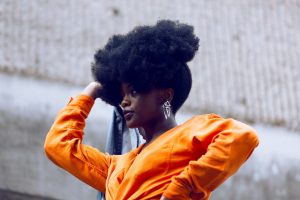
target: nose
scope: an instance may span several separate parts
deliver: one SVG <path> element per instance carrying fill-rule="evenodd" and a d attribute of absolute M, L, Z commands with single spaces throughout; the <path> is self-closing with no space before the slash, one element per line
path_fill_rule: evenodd
<path fill-rule="evenodd" d="M 121 108 L 124 109 L 125 107 L 130 105 L 130 102 L 126 95 L 125 95 L 120 104 Z"/>

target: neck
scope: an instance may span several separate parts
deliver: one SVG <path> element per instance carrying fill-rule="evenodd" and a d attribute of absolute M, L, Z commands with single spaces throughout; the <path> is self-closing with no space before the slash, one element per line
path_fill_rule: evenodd
<path fill-rule="evenodd" d="M 162 134 L 167 131 L 177 126 L 177 125 L 174 114 L 173 116 L 172 114 L 168 119 L 160 120 L 159 121 L 159 122 L 148 124 L 150 125 L 144 126 L 143 125 L 144 132 L 143 136 L 146 141 L 146 143 L 149 143 Z"/>

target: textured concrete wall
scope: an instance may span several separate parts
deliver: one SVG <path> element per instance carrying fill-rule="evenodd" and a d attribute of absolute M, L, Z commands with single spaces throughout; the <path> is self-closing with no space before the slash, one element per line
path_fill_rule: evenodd
<path fill-rule="evenodd" d="M 0 189 L 5 190 L 11 190 L 29 194 L 66 200 L 95 199 L 96 191 L 57 167 L 46 158 L 43 148 L 44 140 L 57 112 L 67 103 L 70 96 L 75 96 L 82 88 L 50 81 L 12 75 L 0 74 L 0 162 Z M 300 135 L 289 131 L 284 128 L 266 126 L 261 124 L 252 124 L 260 136 L 260 144 L 249 161 L 241 168 L 239 172 L 215 192 L 212 199 L 217 199 L 246 200 L 300 200 L 300 167 Z M 111 107 L 98 100 L 88 118 L 85 133 L 84 143 L 103 149 L 112 111 Z M 179 124 L 192 116 L 180 110 L 176 118 Z"/>
<path fill-rule="evenodd" d="M 54 199 L 45 197 L 34 195 L 30 195 L 18 192 L 13 191 L 5 190 L 0 189 L 0 199 L 3 200 L 56 200 Z"/>
<path fill-rule="evenodd" d="M 95 50 L 103 45 L 112 34 L 125 33 L 137 25 L 155 23 L 158 19 L 171 18 L 194 25 L 196 33 L 200 38 L 200 49 L 194 60 L 190 63 L 194 81 L 190 97 L 179 114 L 178 120 L 182 122 L 193 114 L 214 112 L 226 117 L 231 117 L 253 124 L 260 134 L 261 144 L 248 163 L 240 170 L 238 174 L 228 181 L 213 194 L 213 199 L 273 199 L 300 199 L 300 173 L 299 169 L 300 157 L 297 152 L 300 152 L 300 102 L 300 0 L 283 1 L 275 0 L 269 1 L 247 0 L 236 1 L 230 0 L 218 1 L 143 0 L 112 1 L 48 0 L 2 0 L 0 6 L 0 188 L 60 199 L 94 199 L 96 191 L 75 179 L 62 170 L 57 169 L 46 158 L 43 152 L 43 140 L 57 112 L 67 101 L 71 95 L 75 95 L 91 80 L 90 67 Z M 103 149 L 108 124 L 111 114 L 111 107 L 99 101 L 90 116 L 86 130 L 87 134 L 84 142 Z"/>
<path fill-rule="evenodd" d="M 81 88 L 40 80 L 9 75 L 0 75 L 0 83 L 1 87 L 0 92 L 0 155 L 0 188 L 26 193 L 55 198 L 62 199 L 95 199 L 96 195 L 96 191 L 89 187 L 55 166 L 49 161 L 44 153 L 43 144 L 47 133 L 58 111 L 68 102 L 70 97 L 78 94 Z M 108 121 L 112 111 L 111 107 L 103 103 L 99 102 L 92 111 L 86 127 L 84 143 L 103 149 L 106 139 L 105 134 L 108 129 Z"/>
<path fill-rule="evenodd" d="M 153 0 L 137 1 L 86 1 L 72 0 L 65 1 L 51 0 L 5 0 L 0 3 L 1 14 L 0 27 L 0 70 L 4 72 L 23 73 L 55 80 L 61 80 L 77 84 L 87 83 L 90 78 L 90 65 L 94 51 L 103 45 L 112 34 L 127 32 L 135 26 L 141 24 L 151 24 L 162 18 L 176 19 L 194 25 L 197 33 L 201 40 L 201 46 L 199 52 L 194 61 L 190 64 L 193 71 L 194 84 L 190 98 L 184 108 L 200 112 L 215 112 L 228 116 L 233 116 L 248 121 L 268 123 L 287 127 L 300 131 L 300 119 L 298 115 L 300 108 L 298 101 L 300 97 L 300 35 L 300 0 L 288 1 L 277 0 L 267 1 L 244 0 L 238 1 L 231 0 L 221 1 L 182 1 L 178 0 L 166 1 Z"/>

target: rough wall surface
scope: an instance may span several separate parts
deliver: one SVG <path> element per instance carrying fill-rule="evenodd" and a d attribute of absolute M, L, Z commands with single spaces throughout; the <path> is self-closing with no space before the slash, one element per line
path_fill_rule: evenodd
<path fill-rule="evenodd" d="M 53 122 L 56 115 L 60 109 L 68 103 L 70 97 L 78 94 L 81 88 L 40 80 L 15 76 L 0 75 L 0 85 L 5 87 L 0 88 L 0 128 L 0 188 L 29 194 L 68 200 L 95 199 L 96 191 L 81 182 L 61 169 L 57 167 L 47 159 L 43 148 L 45 137 Z M 96 105 L 90 115 L 86 125 L 84 143 L 97 147 L 103 150 L 105 145 L 106 133 L 108 129 L 108 121 L 112 113 L 112 108 L 104 103 Z"/>
<path fill-rule="evenodd" d="M 6 0 L 0 2 L 0 70 L 4 72 L 15 72 L 39 76 L 54 80 L 61 80 L 77 84 L 87 83 L 90 78 L 90 64 L 96 49 L 102 47 L 110 36 L 117 33 L 125 33 L 137 25 L 146 24 L 152 24 L 159 19 L 167 18 L 176 19 L 194 25 L 197 34 L 201 41 L 201 47 L 194 61 L 190 63 L 193 73 L 194 83 L 190 98 L 186 103 L 185 108 L 199 112 L 215 112 L 228 116 L 233 116 L 248 121 L 268 123 L 287 127 L 300 131 L 300 125 L 300 104 L 296 101 L 300 99 L 300 0 L 289 1 L 275 0 L 270 1 L 246 0 L 236 1 L 232 0 L 220 1 L 189 1 L 171 0 L 165 1 L 153 0 L 137 1 L 133 0 L 125 1 L 89 1 L 69 0 L 65 1 L 35 0 L 28 1 Z"/>
<path fill-rule="evenodd" d="M 255 125 L 260 135 L 261 145 L 247 164 L 242 167 L 241 171 L 217 190 L 212 199 L 222 199 L 226 197 L 233 200 L 300 199 L 300 173 L 299 169 L 300 157 L 297 152 L 300 152 L 300 102 L 300 0 L 283 1 L 278 0 L 260 1 L 256 0 L 246 1 L 221 0 L 207 1 L 189 0 L 185 1 L 175 0 L 158 1 L 160 0 L 95 1 L 65 0 L 2 0 L 0 6 L 0 188 L 42 196 L 61 199 L 94 199 L 96 192 L 61 170 L 56 169 L 46 158 L 43 152 L 43 140 L 57 112 L 67 101 L 69 96 L 77 94 L 83 86 L 91 80 L 90 67 L 95 50 L 103 46 L 112 34 L 125 33 L 137 25 L 152 24 L 158 20 L 166 18 L 175 19 L 194 25 L 196 34 L 200 37 L 200 49 L 194 60 L 190 64 L 194 81 L 190 97 L 180 112 L 188 115 L 213 112 L 226 117 L 233 117 L 245 122 L 264 125 Z M 103 149 L 108 124 L 111 114 L 111 108 L 99 102 L 89 118 L 85 143 L 98 147 Z M 268 127 L 275 124 L 277 128 Z M 186 118 L 179 116 L 181 121 Z"/>
<path fill-rule="evenodd" d="M 9 75 L 0 75 L 0 89 L 0 177 L 0 190 L 11 190 L 29 194 L 65 200 L 95 199 L 96 191 L 57 167 L 46 158 L 43 148 L 44 139 L 58 111 L 67 103 L 70 96 L 75 96 L 83 88 L 48 81 Z M 299 167 L 300 163 L 300 135 L 282 128 L 253 124 L 260 136 L 260 144 L 249 161 L 242 167 L 236 175 L 229 180 L 213 194 L 213 200 L 223 199 L 240 200 L 300 200 L 300 171 Z M 103 150 L 110 119 L 113 109 L 99 100 L 93 108 L 87 121 L 84 140 L 83 142 Z M 180 112 L 176 117 L 179 124 L 190 118 L 192 114 Z"/>

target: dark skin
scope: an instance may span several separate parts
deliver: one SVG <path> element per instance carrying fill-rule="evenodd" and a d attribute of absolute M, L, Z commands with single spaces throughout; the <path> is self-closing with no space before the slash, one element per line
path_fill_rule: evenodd
<path fill-rule="evenodd" d="M 173 89 L 170 88 L 166 89 L 154 89 L 147 93 L 137 93 L 130 85 L 126 83 L 122 83 L 122 93 L 123 99 L 120 105 L 123 110 L 128 110 L 133 111 L 133 115 L 130 119 L 126 120 L 126 123 L 129 128 L 143 128 L 142 134 L 147 143 L 148 144 L 160 135 L 170 129 L 176 126 L 175 116 L 171 113 L 170 117 L 166 120 L 163 111 L 163 103 L 167 101 L 171 102 L 174 94 Z"/>
<path fill-rule="evenodd" d="M 168 100 L 171 103 L 174 93 L 173 88 L 161 89 L 153 89 L 149 92 L 145 93 L 137 93 L 130 85 L 126 83 L 122 83 L 121 91 L 123 99 L 120 105 L 123 111 L 128 110 L 132 111 L 131 117 L 126 119 L 126 123 L 129 128 L 140 128 L 142 135 L 146 141 L 145 147 L 159 136 L 165 132 L 177 126 L 175 116 L 171 111 L 171 115 L 166 120 L 165 118 L 162 105 Z M 96 95 L 98 90 L 101 90 L 102 87 L 100 83 L 96 82 L 92 82 L 80 93 L 89 96 L 96 100 L 97 96 Z M 168 200 L 166 197 L 162 196 L 160 200 Z"/>

